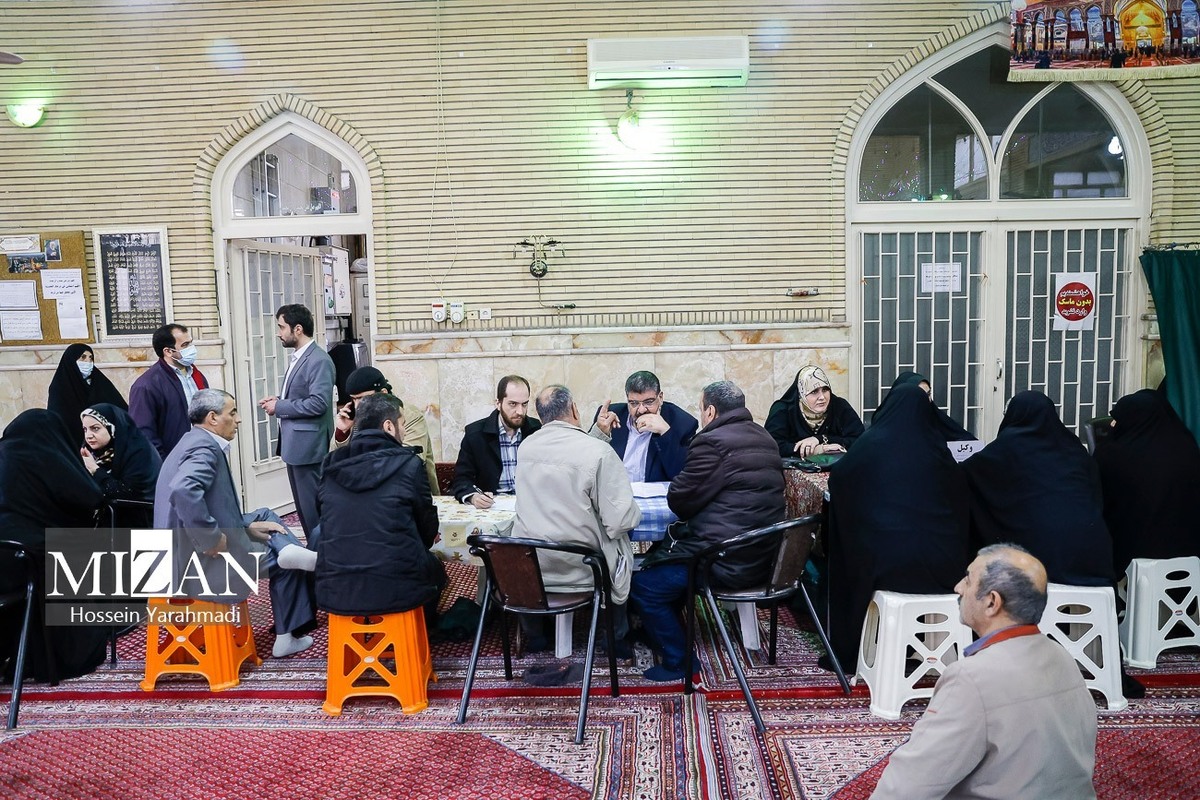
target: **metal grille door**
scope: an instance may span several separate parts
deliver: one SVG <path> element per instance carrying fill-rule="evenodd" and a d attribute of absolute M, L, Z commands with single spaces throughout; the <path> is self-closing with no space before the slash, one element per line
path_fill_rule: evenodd
<path fill-rule="evenodd" d="M 924 232 L 864 233 L 863 238 L 862 306 L 863 360 L 860 406 L 867 423 L 899 372 L 913 370 L 931 378 L 936 403 L 974 432 L 981 422 L 981 404 L 978 388 L 983 316 L 982 233 L 978 231 Z"/>
<path fill-rule="evenodd" d="M 237 401 L 243 422 L 238 436 L 247 508 L 266 507 L 277 508 L 292 502 L 283 462 L 276 454 L 279 432 L 278 423 L 258 406 L 258 400 L 279 394 L 290 356 L 278 341 L 274 313 L 283 304 L 300 303 L 314 311 L 316 346 L 324 346 L 320 254 L 315 248 L 302 248 L 244 240 L 230 242 L 230 262 L 234 277 L 241 272 L 243 292 L 233 292 L 235 340 Z"/>
<path fill-rule="evenodd" d="M 1005 398 L 1025 389 L 1041 390 L 1058 404 L 1062 420 L 1069 429 L 1077 431 L 1081 422 L 1106 414 L 1122 392 L 1122 377 L 1129 356 L 1124 342 L 1129 323 L 1127 296 L 1130 279 L 1127 228 L 1068 228 L 1053 230 L 1021 230 L 1008 232 L 1007 327 L 1005 353 Z M 1094 322 L 1091 330 L 1053 330 L 1055 282 L 1056 273 L 1096 273 Z"/>

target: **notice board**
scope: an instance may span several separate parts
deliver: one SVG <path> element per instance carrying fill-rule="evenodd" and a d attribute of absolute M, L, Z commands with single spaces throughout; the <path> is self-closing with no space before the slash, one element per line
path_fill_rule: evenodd
<path fill-rule="evenodd" d="M 36 345 L 94 341 L 91 323 L 87 310 L 88 276 L 83 231 L 48 231 L 44 232 L 21 232 L 0 234 L 0 342 L 4 345 Z"/>
<path fill-rule="evenodd" d="M 101 325 L 106 338 L 127 337 L 144 342 L 171 318 L 170 270 L 166 227 L 142 226 L 141 227 L 99 228 L 93 230 L 94 253 L 100 282 Z"/>

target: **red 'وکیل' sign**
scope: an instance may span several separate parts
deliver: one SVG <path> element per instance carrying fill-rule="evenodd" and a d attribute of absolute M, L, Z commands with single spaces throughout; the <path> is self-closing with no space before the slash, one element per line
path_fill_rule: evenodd
<path fill-rule="evenodd" d="M 1095 303 L 1095 297 L 1090 287 L 1081 282 L 1073 281 L 1062 286 L 1055 298 L 1056 311 L 1060 316 L 1069 321 L 1077 321 L 1085 319 L 1094 311 Z"/>

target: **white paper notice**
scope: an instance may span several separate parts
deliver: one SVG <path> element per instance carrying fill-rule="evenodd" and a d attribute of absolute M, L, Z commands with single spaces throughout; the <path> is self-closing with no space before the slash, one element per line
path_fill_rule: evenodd
<path fill-rule="evenodd" d="M 0 311 L 0 334 L 6 340 L 28 340 L 35 341 L 43 339 L 40 317 L 40 311 Z"/>
<path fill-rule="evenodd" d="M 515 512 L 516 495 L 508 494 L 498 494 L 493 497 L 494 503 L 490 510 L 496 511 Z"/>
<path fill-rule="evenodd" d="M 961 462 L 983 449 L 984 443 L 979 440 L 968 440 L 964 441 L 953 441 L 946 443 L 955 461 Z"/>
<path fill-rule="evenodd" d="M 962 288 L 962 264 L 955 262 L 947 263 L 927 263 L 921 264 L 921 292 L 960 292 Z"/>
<path fill-rule="evenodd" d="M 118 311 L 124 313 L 131 311 L 132 309 L 130 293 L 129 268 L 116 268 L 116 292 Z"/>
<path fill-rule="evenodd" d="M 80 269 L 54 269 L 52 270 L 44 270 L 39 274 L 42 284 L 42 294 L 44 298 L 64 300 L 74 299 L 83 300 L 83 283 Z"/>
<path fill-rule="evenodd" d="M 643 498 L 658 497 L 666 496 L 669 486 L 669 482 L 633 482 L 632 485 L 634 496 Z"/>
<path fill-rule="evenodd" d="M 59 335 L 61 339 L 69 340 L 74 339 L 90 339 L 89 335 L 85 308 L 82 299 L 69 298 L 57 300 Z"/>
<path fill-rule="evenodd" d="M 27 309 L 38 309 L 36 280 L 7 280 L 0 282 L 0 310 Z"/>
<path fill-rule="evenodd" d="M 1097 273 L 1055 273 L 1055 292 L 1052 298 L 1053 330 L 1092 330 L 1094 326 L 1097 297 L 1096 290 Z"/>
<path fill-rule="evenodd" d="M 9 253 L 17 253 L 36 252 L 41 250 L 41 240 L 39 235 L 33 234 L 25 235 L 6 236 L 0 237 L 0 252 Z"/>

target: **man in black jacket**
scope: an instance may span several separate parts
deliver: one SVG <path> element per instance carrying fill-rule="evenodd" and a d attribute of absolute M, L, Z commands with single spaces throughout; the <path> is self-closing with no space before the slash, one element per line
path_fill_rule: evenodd
<path fill-rule="evenodd" d="M 517 450 L 522 441 L 541 427 L 540 421 L 526 416 L 531 395 L 528 380 L 516 375 L 508 375 L 498 382 L 496 408 L 489 416 L 471 423 L 466 427 L 459 451 L 451 493 L 461 502 L 485 509 L 493 506 L 493 495 L 498 492 L 513 493 L 515 489 Z"/>
<path fill-rule="evenodd" d="M 321 524 L 315 580 L 317 607 L 340 616 L 399 613 L 423 606 L 434 611 L 446 578 L 441 562 L 428 551 L 438 533 L 438 520 L 422 460 L 412 449 L 401 444 L 404 432 L 401 402 L 394 395 L 378 393 L 357 402 L 355 429 L 348 444 L 330 453 L 324 463 L 317 498 Z"/>
<path fill-rule="evenodd" d="M 705 547 L 753 529 L 780 522 L 786 517 L 781 455 L 771 435 L 754 421 L 741 390 L 730 381 L 720 381 L 704 387 L 700 403 L 702 430 L 693 437 L 683 469 L 672 481 L 667 495 L 670 509 L 686 524 L 681 532 L 674 529 L 667 545 L 649 553 L 642 569 L 634 574 L 630 600 L 662 657 L 662 664 L 646 671 L 643 676 L 652 681 L 674 681 L 683 678 L 685 636 L 679 616 L 686 593 L 688 559 Z M 768 579 L 775 549 L 762 546 L 754 551 L 739 550 L 729 554 L 713 568 L 713 579 L 724 588 L 747 588 Z"/>

